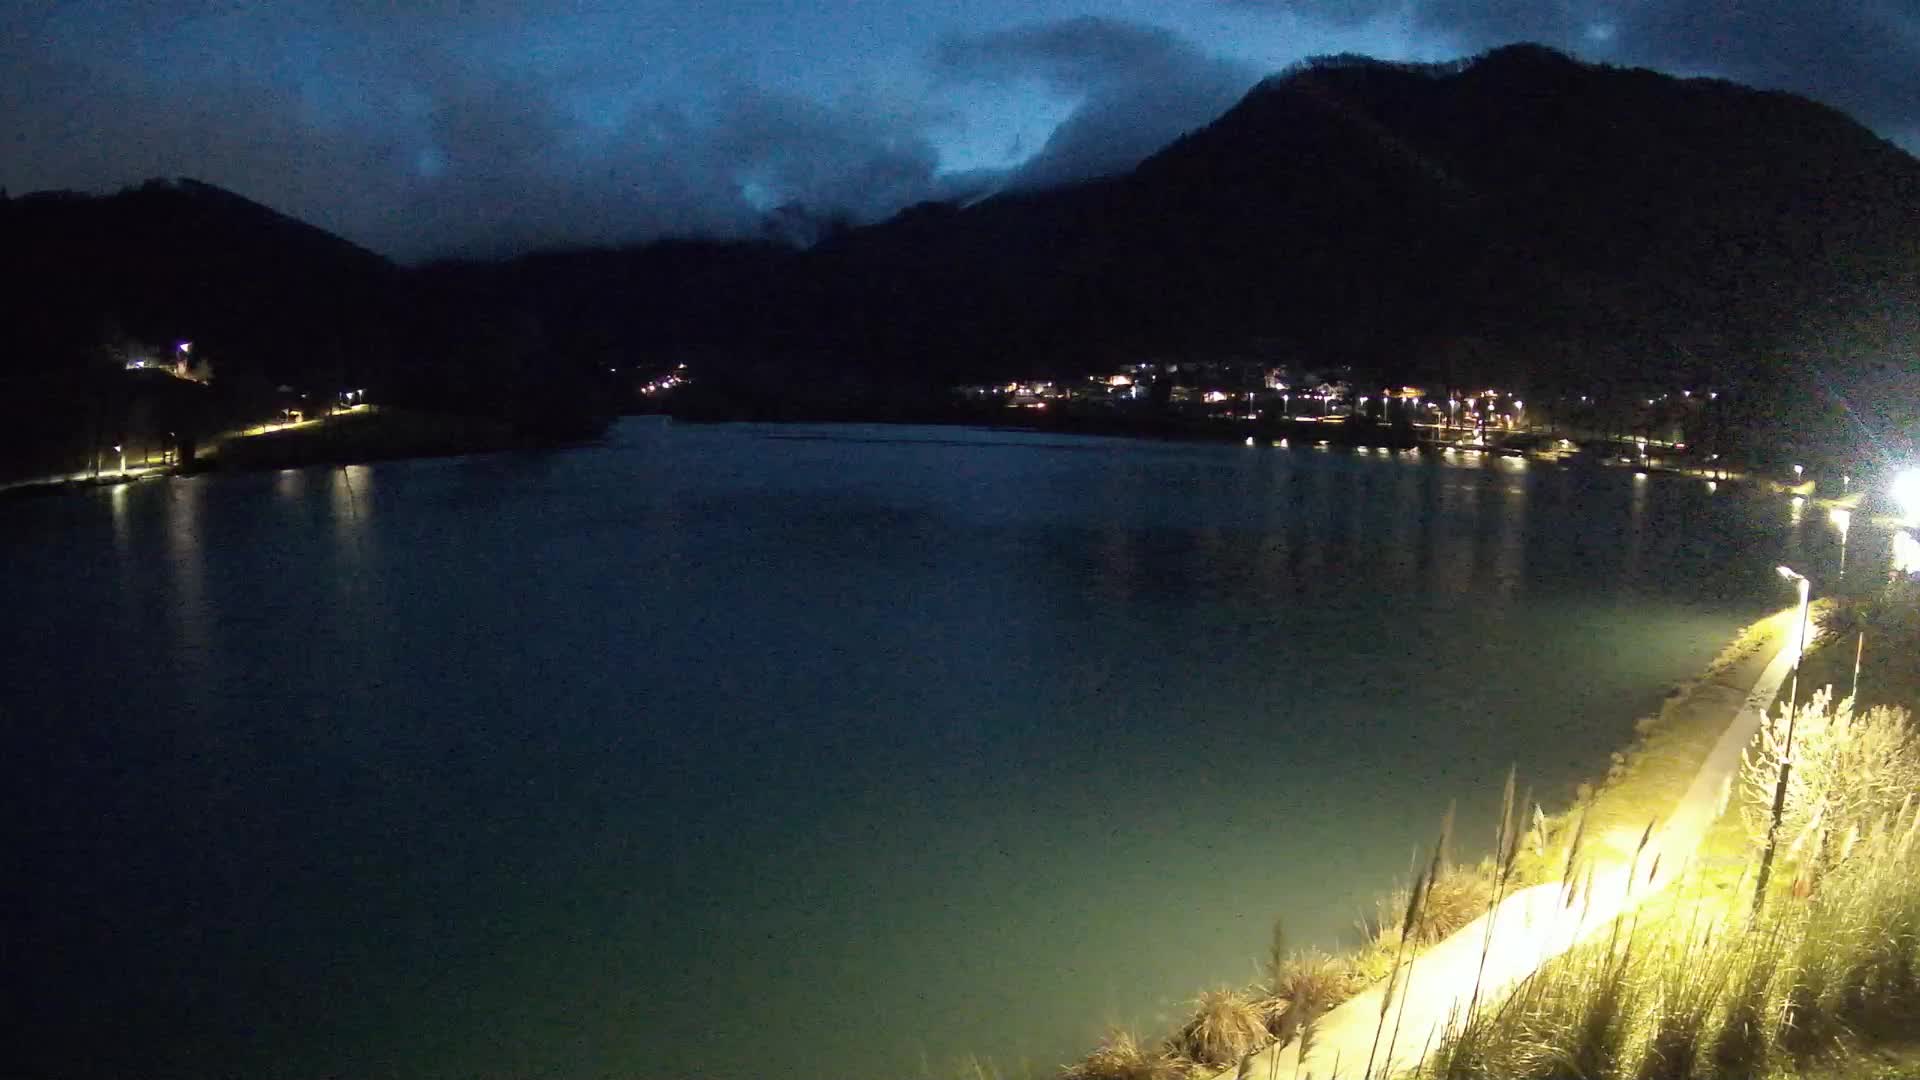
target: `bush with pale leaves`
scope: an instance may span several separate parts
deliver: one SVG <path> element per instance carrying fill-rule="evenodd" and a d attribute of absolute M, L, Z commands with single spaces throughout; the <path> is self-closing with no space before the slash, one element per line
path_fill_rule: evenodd
<path fill-rule="evenodd" d="M 1798 855 L 1823 842 L 1873 827 L 1881 818 L 1893 814 L 1920 791 L 1920 740 L 1904 708 L 1878 706 L 1856 715 L 1852 697 L 1835 700 L 1829 687 L 1819 691 L 1791 717 L 1785 705 L 1765 722 L 1756 745 L 1745 752 L 1741 774 L 1744 816 L 1755 839 L 1764 841 L 1769 827 L 1783 760 L 1788 757 L 1788 728 L 1792 720 L 1791 760 L 1779 836 L 1790 855 Z"/>

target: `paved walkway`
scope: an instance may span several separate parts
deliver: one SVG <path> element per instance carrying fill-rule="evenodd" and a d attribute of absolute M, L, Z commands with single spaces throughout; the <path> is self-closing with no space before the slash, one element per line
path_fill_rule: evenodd
<path fill-rule="evenodd" d="M 1419 955 L 1409 974 L 1403 970 L 1372 1070 L 1376 1077 L 1410 1071 L 1441 1038 L 1449 1018 L 1467 1009 L 1478 977 L 1482 1002 L 1496 1001 L 1542 964 L 1610 925 L 1612 920 L 1670 885 L 1718 818 L 1738 773 L 1742 751 L 1757 733 L 1794 664 L 1796 649 L 1790 637 L 1757 679 L 1724 732 L 1711 747 L 1686 792 L 1638 858 L 1595 859 L 1590 888 L 1584 881 L 1570 898 L 1558 882 L 1521 889 L 1493 911 L 1494 939 L 1481 977 L 1481 956 L 1489 916 L 1483 916 Z M 1367 1069 L 1386 988 L 1382 984 L 1335 1008 L 1320 1018 L 1313 1050 L 1298 1069 L 1298 1076 L 1361 1078 Z M 1255 1055 L 1250 1076 L 1295 1078 L 1298 1041 Z M 1387 1044 L 1398 1016 L 1399 1030 L 1389 1055 Z M 1221 1071 L 1216 1079 L 1234 1077 L 1238 1067 Z"/>

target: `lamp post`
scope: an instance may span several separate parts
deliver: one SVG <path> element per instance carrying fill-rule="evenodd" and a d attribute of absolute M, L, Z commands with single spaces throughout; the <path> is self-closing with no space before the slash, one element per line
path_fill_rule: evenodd
<path fill-rule="evenodd" d="M 1798 709 L 1798 676 L 1806 642 L 1811 584 L 1809 578 L 1781 564 L 1776 570 L 1782 577 L 1795 583 L 1799 594 L 1798 619 L 1792 680 L 1787 718 L 1788 724 L 1764 851 L 1756 882 L 1752 913 L 1756 920 L 1762 907 L 1776 848 L 1790 773 L 1794 738 Z"/>
<path fill-rule="evenodd" d="M 1843 508 L 1836 507 L 1829 511 L 1829 520 L 1838 529 L 1841 539 L 1839 557 L 1839 577 L 1844 578 L 1846 564 L 1847 546 L 1850 528 L 1851 512 Z"/>
<path fill-rule="evenodd" d="M 123 475 L 126 471 L 126 453 L 124 448 L 124 444 L 116 444 L 113 448 L 115 452 L 119 454 L 119 472 Z"/>
<path fill-rule="evenodd" d="M 1784 565 L 1776 567 L 1776 572 L 1783 578 L 1795 583 L 1799 595 L 1798 626 L 1796 634 L 1795 657 L 1792 674 L 1792 704 L 1797 705 L 1797 681 L 1807 639 L 1810 603 L 1810 579 Z M 1788 741 L 1790 747 L 1792 736 L 1792 726 L 1790 722 Z"/>

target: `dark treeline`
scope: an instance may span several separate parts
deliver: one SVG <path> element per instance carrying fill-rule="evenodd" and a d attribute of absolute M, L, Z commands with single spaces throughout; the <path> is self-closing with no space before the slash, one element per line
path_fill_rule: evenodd
<path fill-rule="evenodd" d="M 688 241 L 406 269 L 221 191 L 182 181 L 95 200 L 38 195 L 0 208 L 13 286 L 0 374 L 15 380 L 83 370 L 121 337 L 153 342 L 190 338 L 214 360 L 220 409 L 283 385 L 371 386 L 385 399 L 439 408 L 565 418 L 582 400 L 620 408 L 631 394 L 624 372 L 685 362 L 697 374 L 680 407 L 713 416 L 924 415 L 955 382 L 1075 375 L 1133 362 L 1243 359 L 1317 369 L 1349 366 L 1372 383 L 1511 387 L 1539 400 L 1629 401 L 1657 390 L 1718 389 L 1714 441 L 1749 458 L 1909 447 L 1920 401 L 1920 163 L 1834 110 L 1788 95 L 1581 63 L 1537 46 L 1512 46 L 1463 64 L 1423 67 L 1352 60 L 1311 64 L 1265 81 L 1219 120 L 1178 140 L 1128 174 L 1050 191 L 1007 192 L 967 205 L 918 205 L 875 227 L 834 229 L 805 251 L 777 241 Z"/>

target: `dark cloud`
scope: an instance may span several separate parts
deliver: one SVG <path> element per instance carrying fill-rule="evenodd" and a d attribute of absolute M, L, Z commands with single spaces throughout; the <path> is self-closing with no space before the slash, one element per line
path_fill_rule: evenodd
<path fill-rule="evenodd" d="M 793 94 L 720 80 L 636 93 L 634 72 L 613 65 L 628 44 L 570 28 L 543 36 L 504 5 L 430 5 L 385 18 L 386 5 L 350 3 L 257 21 L 235 20 L 228 5 L 182 1 L 79 16 L 53 12 L 0 14 L 0 105 L 12 143 L 0 176 L 15 192 L 47 188 L 110 190 L 153 176 L 190 176 L 218 183 L 399 258 L 639 240 L 666 234 L 753 234 L 762 228 L 763 211 L 786 203 L 869 221 L 940 190 L 937 154 L 912 109 L 883 110 L 855 100 L 824 103 Z M 460 26 L 459 50 L 440 43 L 449 25 Z"/>
<path fill-rule="evenodd" d="M 1204 125 L 1234 103 L 1263 73 L 1248 65 L 1208 56 L 1169 30 L 1135 23 L 1090 16 L 947 40 L 937 49 L 936 64 L 950 78 L 991 82 L 1032 81 L 1077 103 L 1043 146 L 1011 178 L 1021 186 L 1042 186 L 1124 171 L 1188 130 Z"/>
<path fill-rule="evenodd" d="M 1615 22 L 1608 47 L 1629 61 L 1667 69 L 1710 71 L 1743 82 L 1802 93 L 1842 109 L 1885 134 L 1899 138 L 1909 149 L 1920 149 L 1920 4 L 1847 0 L 1803 4 L 1785 0 L 1749 0 L 1739 5 L 1692 0 L 1625 7 Z"/>
<path fill-rule="evenodd" d="M 977 0 L 936 9 L 947 36 L 934 38 L 928 3 L 807 5 L 758 0 L 634 0 L 584 5 L 529 5 L 517 0 L 310 0 L 299 4 L 243 5 L 227 0 L 147 0 L 121 4 L 0 4 L 0 186 L 107 191 L 155 176 L 191 176 L 220 184 L 396 257 L 638 240 L 665 234 L 758 233 L 769 208 L 798 203 L 814 213 L 872 220 L 917 200 L 1001 184 L 1039 186 L 1120 171 L 1229 107 L 1258 77 L 1300 58 L 1315 25 L 1340 28 L 1320 39 L 1397 58 L 1467 53 L 1520 38 L 1544 41 L 1592 59 L 1727 77 L 1806 93 L 1845 109 L 1911 148 L 1920 146 L 1920 23 L 1913 0 L 1803 4 L 1782 0 L 1481 0 L 1123 0 L 1148 22 L 1069 14 L 1082 0 Z M 1285 21 L 1222 17 L 1227 8 L 1289 12 Z M 1233 36 L 1250 25 L 1267 28 L 1252 41 Z"/>
<path fill-rule="evenodd" d="M 1367 23 L 1393 12 L 1409 10 L 1409 0 L 1221 0 L 1222 6 L 1248 10 L 1278 12 L 1299 16 L 1316 22 L 1338 26 L 1355 26 Z"/>

